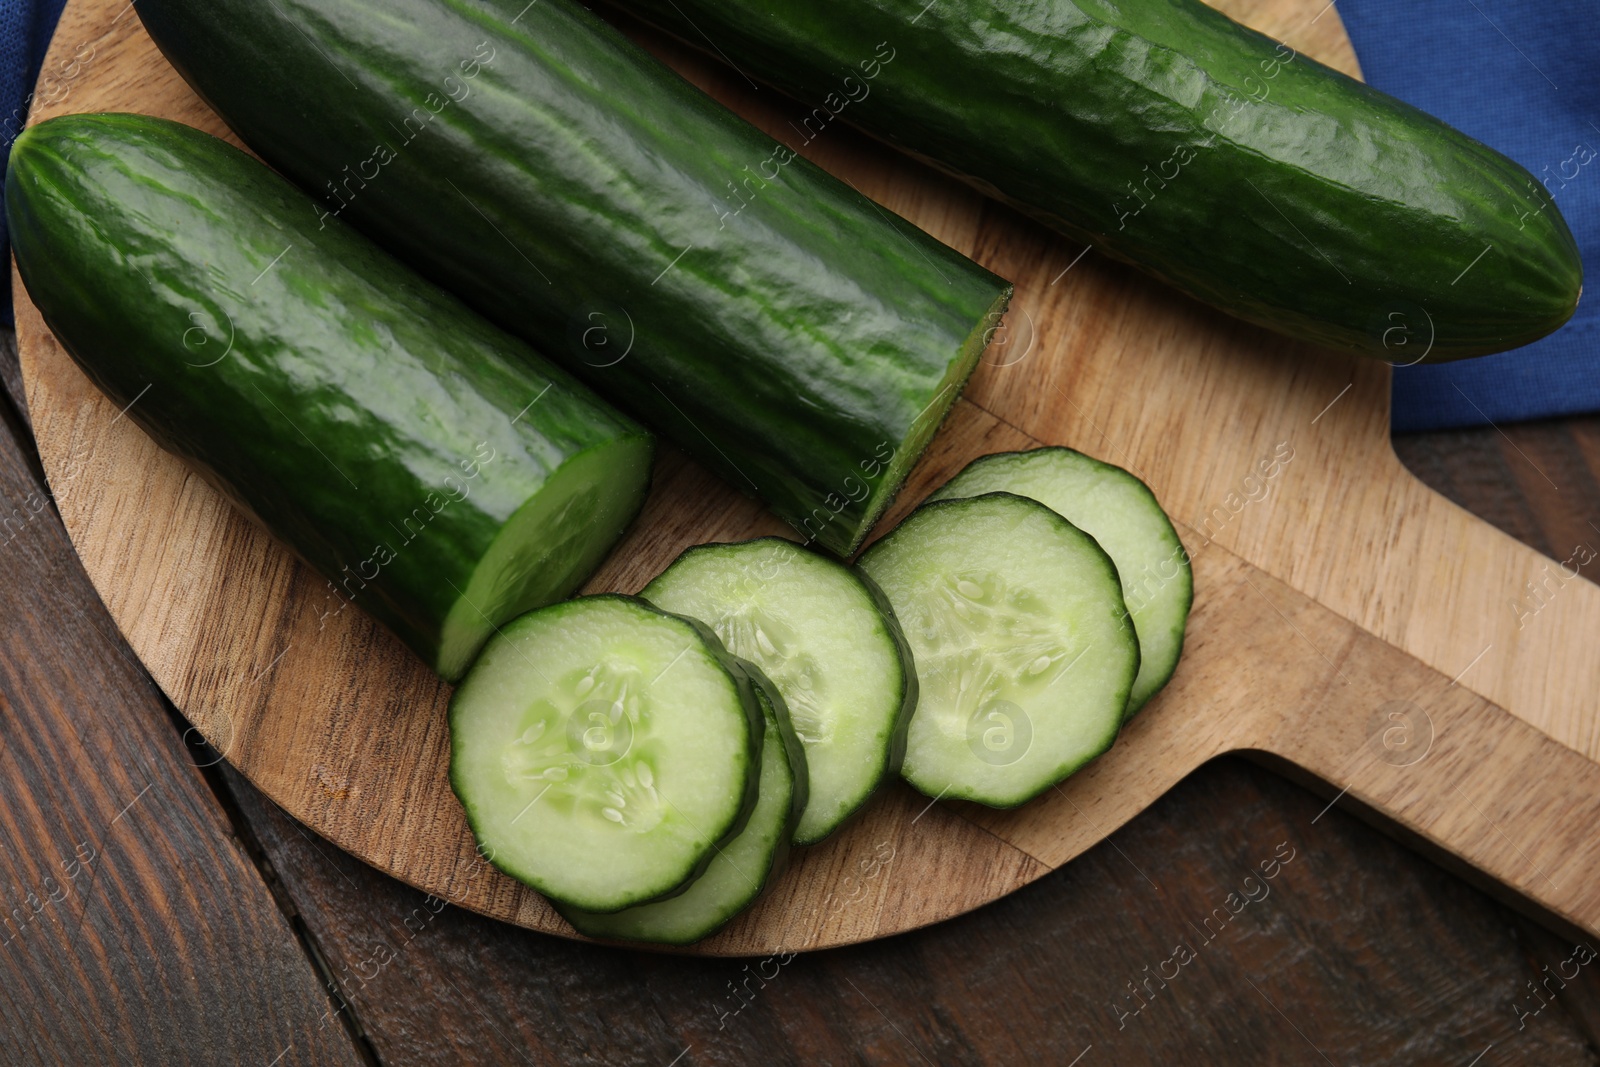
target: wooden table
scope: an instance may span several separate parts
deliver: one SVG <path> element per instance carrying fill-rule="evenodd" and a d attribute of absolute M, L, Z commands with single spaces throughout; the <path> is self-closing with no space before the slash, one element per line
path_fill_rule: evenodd
<path fill-rule="evenodd" d="M 923 931 L 867 945 L 789 958 L 694 959 L 602 948 L 537 935 L 452 908 L 359 864 L 290 819 L 203 746 L 129 653 L 79 566 L 45 490 L 9 346 L 0 359 L 9 399 L 0 403 L 0 714 L 0 1064 L 68 1063 L 413 1064 L 1041 1064 L 1587 1064 L 1600 1062 L 1600 957 L 1521 917 L 1318 796 L 1236 757 L 1211 763 L 1084 857 L 1003 901 Z M 1396 443 L 1404 460 L 1430 484 L 1532 546 L 1558 557 L 1575 544 L 1600 542 L 1600 417 L 1411 437 Z"/>

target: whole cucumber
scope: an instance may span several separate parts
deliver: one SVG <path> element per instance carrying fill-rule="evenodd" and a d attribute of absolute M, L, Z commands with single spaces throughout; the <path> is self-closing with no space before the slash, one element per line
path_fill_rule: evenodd
<path fill-rule="evenodd" d="M 838 553 L 852 552 L 891 498 L 961 389 L 1009 297 L 1011 286 L 877 206 L 721 106 L 571 0 L 143 0 L 138 14 L 164 54 L 248 145 L 323 202 L 317 213 L 351 222 L 507 329 L 535 343 L 741 489 L 763 499 L 808 538 Z"/>
<path fill-rule="evenodd" d="M 1518 347 L 1556 330 L 1572 315 L 1582 286 L 1582 266 L 1573 237 L 1548 192 L 1523 167 L 1436 119 L 1232 21 L 1199 0 L 614 0 L 702 49 L 712 39 L 718 55 L 814 108 L 797 126 L 796 147 L 836 121 L 849 122 L 997 194 L 1051 226 L 1231 314 L 1296 338 L 1399 363 L 1460 359 Z"/>
<path fill-rule="evenodd" d="M 103 114 L 62 116 L 28 128 L 13 147 L 6 183 L 7 212 L 19 274 L 56 338 L 104 393 L 165 448 L 182 457 L 328 579 L 326 591 L 303 608 L 324 621 L 353 603 L 386 624 L 444 678 L 457 678 L 499 622 L 567 595 L 587 577 L 643 502 L 652 447 L 648 434 L 575 381 L 338 222 L 319 223 L 310 199 L 247 154 L 190 127 L 144 116 Z"/>

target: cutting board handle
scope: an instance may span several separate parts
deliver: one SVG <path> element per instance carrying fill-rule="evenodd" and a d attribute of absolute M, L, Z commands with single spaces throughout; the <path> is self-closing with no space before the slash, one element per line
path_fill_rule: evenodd
<path fill-rule="evenodd" d="M 1464 864 L 1514 892 L 1513 905 L 1530 902 L 1572 930 L 1600 937 L 1600 781 L 1600 764 L 1551 739 L 1532 725 L 1408 657 L 1379 654 L 1384 663 L 1364 664 L 1360 654 L 1342 664 L 1342 674 L 1382 680 L 1389 699 L 1372 700 L 1373 686 L 1329 684 L 1321 708 L 1284 719 L 1266 748 L 1341 791 L 1328 806 L 1356 807 L 1398 824 L 1402 836 L 1452 869 Z"/>

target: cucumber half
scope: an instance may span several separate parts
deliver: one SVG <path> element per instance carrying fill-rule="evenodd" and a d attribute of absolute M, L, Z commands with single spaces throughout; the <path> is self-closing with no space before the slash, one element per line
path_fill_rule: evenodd
<path fill-rule="evenodd" d="M 1139 665 L 1139 649 L 1114 563 L 1094 539 L 1036 500 L 998 491 L 976 497 L 925 504 L 865 553 L 858 565 L 884 590 L 905 628 L 919 678 L 919 701 L 910 726 L 902 777 L 925 795 L 967 799 L 995 807 L 1012 807 L 1033 798 L 1108 749 L 1115 740 Z"/>
<path fill-rule="evenodd" d="M 1128 471 L 1065 447 L 1046 447 L 1024 452 L 994 454 L 976 459 L 932 496 L 935 500 L 977 496 L 998 490 L 1037 500 L 1092 536 L 1114 561 L 1140 645 L 1140 667 L 1125 715 L 1129 718 L 1171 679 L 1181 654 L 1187 620 L 1193 598 L 1192 573 L 1187 553 L 1172 523 L 1147 485 Z"/>
<path fill-rule="evenodd" d="M 781 538 L 769 537 L 739 543 L 704 545 L 689 549 L 642 591 L 641 596 L 667 611 L 690 616 L 711 626 L 730 651 L 755 663 L 783 695 L 793 727 L 805 748 L 809 779 L 809 802 L 794 836 L 797 845 L 819 842 L 864 804 L 884 778 L 897 772 L 904 752 L 906 729 L 917 700 L 916 678 L 903 637 L 883 594 L 853 569 Z"/>
<path fill-rule="evenodd" d="M 554 899 L 597 912 L 615 911 L 674 892 L 701 872 L 720 844 L 738 834 L 756 802 L 764 719 L 745 669 L 707 629 L 630 597 L 604 595 L 575 599 L 522 616 L 490 640 L 450 704 L 451 780 L 474 834 L 495 866 Z"/>
<path fill-rule="evenodd" d="M 752 671 L 751 678 L 764 714 L 765 732 L 760 765 L 758 802 L 741 834 L 718 849 L 706 868 L 682 893 L 613 913 L 594 913 L 557 903 L 557 910 L 583 935 L 599 939 L 640 941 L 682 945 L 696 942 L 716 931 L 752 903 L 784 865 L 791 835 L 806 803 L 806 772 L 804 752 L 791 727 L 781 696 L 769 680 Z"/>
<path fill-rule="evenodd" d="M 315 203 L 246 153 L 188 126 L 141 114 L 67 115 L 29 126 L 12 149 L 5 204 L 19 273 L 57 340 L 115 405 L 319 572 L 328 583 L 308 605 L 323 622 L 353 605 L 385 624 L 446 680 L 459 678 L 496 625 L 570 594 L 594 569 L 645 500 L 652 446 L 648 433 L 522 343 L 501 332 L 334 218 L 319 224 Z"/>

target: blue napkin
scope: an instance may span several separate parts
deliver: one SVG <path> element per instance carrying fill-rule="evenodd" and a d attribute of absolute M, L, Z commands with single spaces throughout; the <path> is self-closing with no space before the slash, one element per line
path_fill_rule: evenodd
<path fill-rule="evenodd" d="M 32 91 L 40 72 L 45 53 L 66 0 L 0 0 L 0 179 L 2 183 L 11 146 L 23 128 Z M 0 285 L 0 315 L 8 326 L 13 322 L 10 285 L 6 282 Z M 0 210 L 0 254 L 9 253 L 9 240 L 3 210 Z"/>
<path fill-rule="evenodd" d="M 1594 0 L 1340 0 L 1339 9 L 1369 82 L 1434 114 L 1513 157 L 1548 184 L 1583 249 L 1588 270 L 1600 269 L 1600 155 L 1581 167 L 1575 162 L 1600 151 L 1600 65 L 1593 57 Z M 1393 427 L 1397 433 L 1600 410 L 1600 292 L 1584 301 L 1573 321 L 1555 335 L 1511 353 L 1450 364 L 1396 369 L 1394 380 Z M 27 99 L 65 0 L 0 0 L 0 148 L 7 153 L 25 118 Z M 0 315 L 11 322 L 9 287 L 0 287 Z M 0 213 L 0 248 L 5 247 L 4 218 Z"/>
<path fill-rule="evenodd" d="M 1582 248 L 1589 290 L 1572 321 L 1552 336 L 1512 352 L 1453 363 L 1395 370 L 1391 426 L 1398 433 L 1600 410 L 1600 65 L 1595 55 L 1596 0 L 1340 0 L 1338 8 L 1369 83 L 1433 114 L 1512 157 L 1547 185 Z"/>

